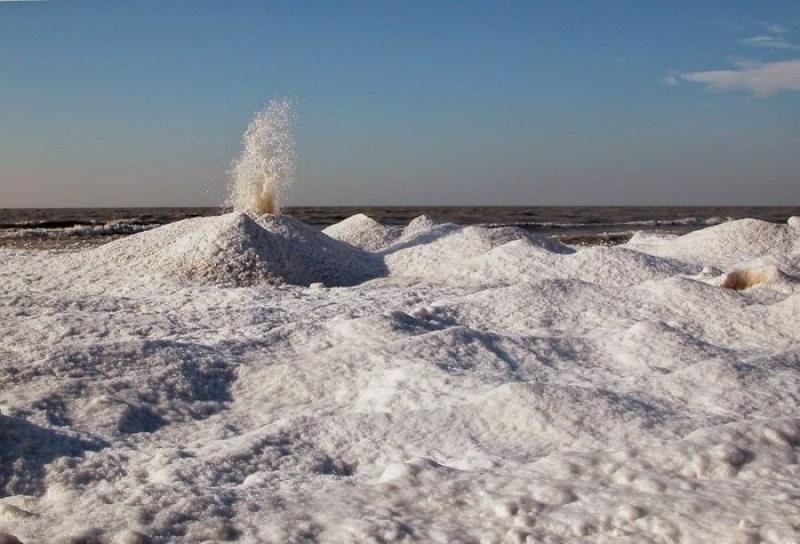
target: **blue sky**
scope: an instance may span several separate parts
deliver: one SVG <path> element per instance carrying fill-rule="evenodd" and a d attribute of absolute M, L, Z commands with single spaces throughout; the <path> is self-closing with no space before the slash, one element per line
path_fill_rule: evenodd
<path fill-rule="evenodd" d="M 224 201 L 228 165 L 238 152 L 241 135 L 253 113 L 274 97 L 288 97 L 296 103 L 298 172 L 293 205 L 420 204 L 800 204 L 800 5 L 795 1 L 621 1 L 351 2 L 165 1 L 138 2 L 56 0 L 45 2 L 0 2 L 0 207 L 216 205 Z"/>

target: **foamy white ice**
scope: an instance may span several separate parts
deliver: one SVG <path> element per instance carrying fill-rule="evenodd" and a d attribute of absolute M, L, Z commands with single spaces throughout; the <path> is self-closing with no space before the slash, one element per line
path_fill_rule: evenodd
<path fill-rule="evenodd" d="M 424 218 L 389 237 L 385 228 L 362 217 L 328 229 L 339 241 L 286 217 L 262 217 L 240 213 L 183 221 L 80 252 L 0 250 L 0 524 L 0 541 L 45 542 L 758 542 L 799 542 L 800 358 L 799 228 L 745 220 L 726 223 L 676 238 L 638 236 L 625 247 L 574 250 L 520 230 L 438 225 Z M 740 291 L 720 287 L 726 274 L 773 265 L 781 274 Z"/>

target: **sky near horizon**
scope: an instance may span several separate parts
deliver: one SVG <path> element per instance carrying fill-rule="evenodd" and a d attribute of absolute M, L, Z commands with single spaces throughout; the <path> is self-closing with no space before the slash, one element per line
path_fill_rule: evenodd
<path fill-rule="evenodd" d="M 226 197 L 228 169 L 250 117 L 273 97 L 286 97 L 296 103 L 298 174 L 291 205 L 558 205 L 609 204 L 676 205 L 800 205 L 800 4 L 795 0 L 621 1 L 328 1 L 288 2 L 240 1 L 0 1 L 0 207 L 153 206 L 220 205 Z"/>

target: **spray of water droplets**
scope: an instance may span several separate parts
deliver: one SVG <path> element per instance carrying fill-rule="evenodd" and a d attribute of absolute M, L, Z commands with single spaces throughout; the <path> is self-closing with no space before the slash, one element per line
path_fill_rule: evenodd
<path fill-rule="evenodd" d="M 290 101 L 273 99 L 267 105 L 265 109 L 257 114 L 250 123 L 242 138 L 242 150 L 238 158 L 232 162 L 229 204 L 236 210 L 254 212 L 260 214 L 279 214 L 295 178 L 296 162 L 293 127 L 294 123 L 294 111 Z"/>

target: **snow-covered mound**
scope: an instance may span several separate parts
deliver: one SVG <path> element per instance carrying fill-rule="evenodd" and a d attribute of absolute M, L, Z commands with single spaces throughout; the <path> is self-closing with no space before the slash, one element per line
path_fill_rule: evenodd
<path fill-rule="evenodd" d="M 424 219 L 413 222 L 395 243 L 378 252 L 366 252 L 287 218 L 233 214 L 176 223 L 93 249 L 71 252 L 0 250 L 0 542 L 118 544 L 415 542 L 672 543 L 800 543 L 798 476 L 800 452 L 800 257 L 791 238 L 794 226 L 737 221 L 678 238 L 639 236 L 626 247 L 571 249 L 521 230 L 439 225 Z M 256 288 L 227 288 L 256 283 L 277 284 Z M 349 287 L 323 289 L 316 282 Z"/>
<path fill-rule="evenodd" d="M 134 275 L 138 277 L 165 278 L 202 284 L 241 286 L 261 284 L 283 284 L 308 285 L 317 281 L 329 286 L 353 285 L 380 275 L 382 268 L 377 260 L 361 250 L 335 240 L 288 216 L 252 216 L 242 211 L 221 216 L 194 218 L 181 221 L 116 241 L 71 257 L 75 265 L 91 275 L 93 271 L 101 271 L 105 274 Z"/>
<path fill-rule="evenodd" d="M 616 286 L 635 285 L 649 280 L 662 279 L 679 275 L 691 275 L 699 272 L 699 267 L 666 258 L 661 258 L 619 247 L 596 247 L 584 249 L 571 254 L 558 253 L 545 249 L 526 238 L 498 246 L 484 254 L 466 261 L 454 269 L 453 273 L 478 281 L 490 280 L 507 282 L 536 281 L 548 279 L 574 279 L 606 286 Z"/>
<path fill-rule="evenodd" d="M 468 259 L 480 256 L 499 246 L 517 240 L 526 240 L 530 244 L 552 253 L 568 254 L 575 250 L 549 239 L 537 236 L 523 229 L 513 227 L 491 228 L 476 226 L 462 227 L 450 224 L 442 224 L 429 229 L 420 229 L 417 233 L 407 237 L 382 252 L 387 269 L 393 275 L 405 276 L 446 278 L 453 273 L 454 269 Z"/>
<path fill-rule="evenodd" d="M 342 241 L 366 251 L 374 252 L 384 249 L 392 244 L 398 237 L 398 232 L 377 222 L 373 219 L 363 214 L 357 214 L 324 229 L 324 233 L 332 238 Z"/>
<path fill-rule="evenodd" d="M 788 224 L 777 224 L 754 219 L 740 219 L 692 232 L 676 238 L 659 240 L 654 238 L 644 239 L 635 237 L 627 244 L 630 248 L 661 256 L 670 257 L 690 262 L 721 267 L 727 267 L 740 261 L 770 254 L 792 253 L 800 251 L 800 230 Z"/>
<path fill-rule="evenodd" d="M 435 228 L 438 224 L 432 219 L 424 214 L 413 219 L 403 230 L 400 239 L 404 241 L 407 240 L 420 233 L 429 231 Z"/>

